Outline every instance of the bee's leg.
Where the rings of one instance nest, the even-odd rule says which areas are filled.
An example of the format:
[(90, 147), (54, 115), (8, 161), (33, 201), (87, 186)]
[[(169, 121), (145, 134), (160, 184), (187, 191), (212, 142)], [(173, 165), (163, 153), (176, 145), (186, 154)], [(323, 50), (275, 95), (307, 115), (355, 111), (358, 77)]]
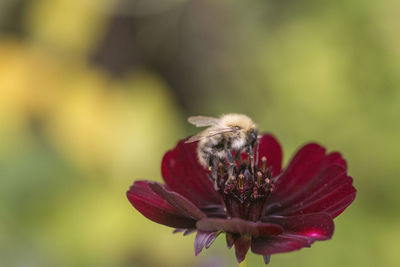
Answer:
[(213, 164), (212, 157), (210, 156), (208, 156), (206, 161), (208, 164), (208, 169), (211, 173), (212, 174), (208, 174), (209, 179), (213, 182), (215, 179), (215, 175), (213, 175)]
[(258, 163), (260, 155), (259, 155), (260, 153), (258, 140), (257, 140), (254, 145), (255, 145), (256, 148), (255, 155), (256, 160), (255, 158), (256, 163), (255, 164), (257, 168), (258, 164)]
[(258, 139), (255, 143), (256, 152), (255, 153), (255, 165), (258, 166), (259, 160), (259, 144)]
[(242, 166), (242, 159), (240, 151), (236, 151), (238, 152), (235, 154), (235, 160), (237, 160), (240, 166), (241, 164)]
[(235, 158), (234, 158), (230, 149), (227, 149), (227, 158), (229, 163), (228, 172), (228, 177), (231, 177), (233, 174), (234, 169), (236, 164), (235, 163)]
[(248, 146), (248, 154), (250, 159), (251, 169), (252, 170), (254, 171), (254, 150), (252, 146)]
[(228, 149), (227, 150), (227, 158), (230, 165), (236, 164), (235, 163), (235, 159), (232, 154), (232, 151)]
[(215, 189), (217, 190), (219, 189), (218, 186), (217, 182), (218, 180), (218, 172), (217, 174), (218, 168), (218, 159), (215, 157), (210, 156), (209, 161), (209, 168), (211, 172), (211, 180), (214, 184)]

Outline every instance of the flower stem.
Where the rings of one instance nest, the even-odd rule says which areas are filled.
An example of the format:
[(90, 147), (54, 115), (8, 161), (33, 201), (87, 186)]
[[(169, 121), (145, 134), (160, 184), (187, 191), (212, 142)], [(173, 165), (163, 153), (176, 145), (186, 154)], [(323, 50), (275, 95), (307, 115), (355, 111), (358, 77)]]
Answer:
[(239, 267), (247, 267), (247, 256), (239, 265)]

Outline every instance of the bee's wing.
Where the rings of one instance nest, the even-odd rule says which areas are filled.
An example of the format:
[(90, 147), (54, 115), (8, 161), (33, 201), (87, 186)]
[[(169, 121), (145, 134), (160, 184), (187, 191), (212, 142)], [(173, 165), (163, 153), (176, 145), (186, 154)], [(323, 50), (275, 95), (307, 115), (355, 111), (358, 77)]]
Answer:
[(209, 128), (191, 137), (187, 140), (186, 139), (185, 143), (189, 143), (201, 140), (202, 139), (207, 138), (220, 134), (230, 132), (232, 132), (236, 130), (233, 128), (228, 127), (224, 127), (222, 128)]
[(219, 121), (219, 119), (214, 117), (200, 116), (192, 116), (188, 118), (188, 122), (198, 127), (213, 126), (217, 125)]

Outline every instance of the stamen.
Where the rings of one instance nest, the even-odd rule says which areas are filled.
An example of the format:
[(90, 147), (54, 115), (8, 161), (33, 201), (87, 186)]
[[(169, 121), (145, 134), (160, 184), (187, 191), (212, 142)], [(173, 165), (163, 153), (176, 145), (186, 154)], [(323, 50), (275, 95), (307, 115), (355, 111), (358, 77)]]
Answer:
[(233, 176), (231, 176), (226, 180), (225, 185), (228, 185), (226, 186), (230, 187), (230, 185), (234, 184), (234, 183), (236, 179), (236, 177), (232, 175)]
[(255, 164), (254, 159), (254, 150), (252, 146), (249, 146), (249, 156), (251, 165), (251, 169), (253, 173), (254, 171), (254, 164), (255, 166), (254, 162)]
[(224, 188), (224, 193), (227, 194), (231, 192), (233, 190), (235, 181), (236, 180), (235, 176), (231, 175), (233, 176), (231, 176), (226, 180)]
[[(261, 217), (263, 208), (266, 204), (267, 199), (274, 187), (273, 186), (274, 181), (271, 176), (271, 167), (267, 167), (267, 158), (262, 156), (260, 165), (258, 165), (259, 152), (258, 149), (258, 142), (256, 142), (256, 148), (247, 147), (244, 153), (247, 153), (247, 158), (243, 159), (239, 151), (229, 151), (232, 153), (227, 153), (227, 158), (218, 160), (218, 162), (213, 162), (211, 169), (212, 178), (215, 178), (214, 182), (216, 190), (221, 194), (227, 209), (227, 217), (238, 217), (258, 221)], [(235, 153), (232, 161), (231, 157)]]
[(218, 164), (218, 168), (219, 174), (222, 178), (224, 175), (224, 170), (223, 165), (220, 161)]
[(257, 185), (258, 187), (262, 185), (261, 184), (262, 175), (261, 171), (258, 171), (257, 174)]
[(244, 176), (243, 174), (239, 174), (238, 179), (238, 186), (239, 190), (243, 190), (244, 188)]
[(267, 159), (264, 155), (261, 159), (261, 168), (263, 172), (265, 172), (267, 167)]

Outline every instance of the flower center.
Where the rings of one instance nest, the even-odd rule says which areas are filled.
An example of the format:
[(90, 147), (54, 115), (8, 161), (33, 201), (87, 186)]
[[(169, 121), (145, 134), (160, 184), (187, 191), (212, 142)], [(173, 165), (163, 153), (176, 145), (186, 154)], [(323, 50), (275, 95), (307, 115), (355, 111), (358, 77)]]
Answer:
[(265, 208), (266, 199), (274, 189), (273, 181), (271, 175), (271, 167), (267, 167), (267, 157), (261, 157), (261, 164), (258, 164), (258, 154), (254, 160), (254, 155), (247, 152), (243, 152), (235, 156), (236, 161), (219, 161), (215, 169), (211, 168), (212, 174), (212, 179), (214, 180), (216, 189), (221, 195), (225, 204), (226, 210), (228, 217), (238, 217), (246, 220), (257, 221), (259, 220)]

